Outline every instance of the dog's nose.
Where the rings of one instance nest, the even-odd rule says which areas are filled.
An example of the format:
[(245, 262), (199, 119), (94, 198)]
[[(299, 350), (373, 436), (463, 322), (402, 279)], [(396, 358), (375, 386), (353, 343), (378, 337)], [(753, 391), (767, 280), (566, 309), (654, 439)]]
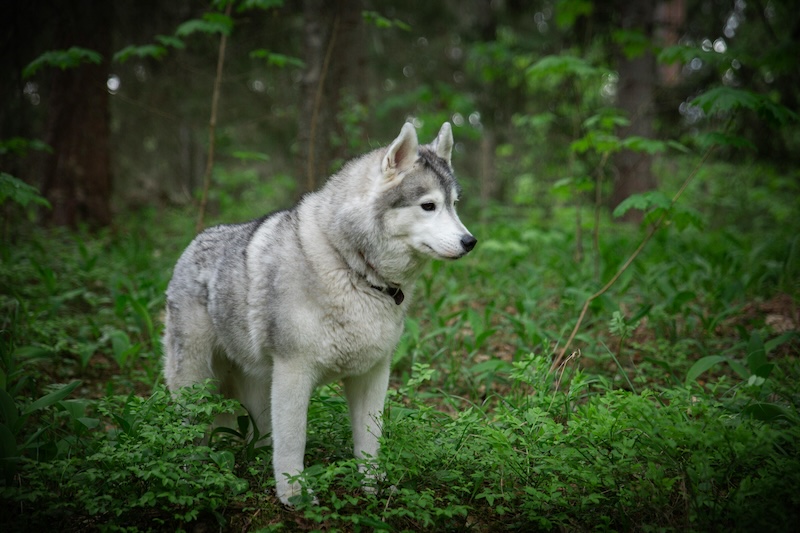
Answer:
[(470, 234), (465, 234), (467, 235), (462, 236), (460, 240), (462, 246), (467, 253), (472, 250), (476, 244), (477, 240), (474, 236)]

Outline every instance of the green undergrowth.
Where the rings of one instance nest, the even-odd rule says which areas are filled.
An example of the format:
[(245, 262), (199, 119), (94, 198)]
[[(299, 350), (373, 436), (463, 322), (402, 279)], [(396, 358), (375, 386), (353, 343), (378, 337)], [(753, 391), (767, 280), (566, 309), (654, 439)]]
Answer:
[[(320, 389), (311, 401), (305, 480), (320, 502), (287, 510), (274, 498), (270, 447), (249, 437), (247, 418), (205, 440), (213, 414), (236, 408), (199, 387), (172, 401), (160, 381), (163, 296), (175, 260), (191, 238), (193, 220), (190, 212), (141, 213), (100, 234), (20, 227), (0, 248), (0, 445), (2, 511), (11, 531), (40, 530), (57, 522), (62, 530), (314, 530), (481, 531), (622, 530), (627, 531), (792, 530), (798, 519), (799, 454), (797, 297), (800, 293), (800, 239), (788, 222), (797, 211), (793, 181), (718, 164), (712, 168), (729, 178), (729, 188), (713, 183), (691, 195), (700, 226), (666, 225), (613, 287), (593, 302), (561, 366), (550, 368), (575, 324), (584, 301), (610, 279), (640, 242), (645, 230), (601, 218), (597, 246), (593, 247), (591, 207), (584, 207), (582, 242), (577, 235), (575, 206), (553, 206), (546, 217), (536, 210), (488, 210), (481, 216), (461, 215), (480, 242), (475, 251), (456, 263), (434, 263), (417, 285), (404, 333), (394, 358), (379, 466), (384, 473), (377, 495), (363, 493), (358, 465), (352, 458), (346, 403), (337, 385)], [(580, 242), (584, 260), (574, 260)], [(237, 213), (238, 221), (257, 213)]]

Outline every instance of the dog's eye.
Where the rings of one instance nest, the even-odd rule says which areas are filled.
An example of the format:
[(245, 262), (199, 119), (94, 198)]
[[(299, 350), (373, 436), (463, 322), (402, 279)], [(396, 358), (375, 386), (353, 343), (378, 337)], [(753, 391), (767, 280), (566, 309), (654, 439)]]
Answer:
[(431, 202), (428, 202), (421, 204), (421, 208), (425, 211), (434, 211), (436, 207), (435, 203)]

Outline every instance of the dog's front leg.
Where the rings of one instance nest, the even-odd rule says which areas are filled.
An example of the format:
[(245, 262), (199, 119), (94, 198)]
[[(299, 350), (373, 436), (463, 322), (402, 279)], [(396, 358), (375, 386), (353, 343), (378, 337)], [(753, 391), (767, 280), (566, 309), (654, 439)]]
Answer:
[(305, 449), (309, 401), (314, 385), (312, 377), (296, 369), (290, 361), (275, 361), (273, 372), (271, 417), (272, 421), (273, 463), (277, 495), (281, 502), (291, 506), (290, 498), (302, 495), (302, 488), (298, 482), (292, 482), (287, 478), (299, 475), (304, 469), (303, 461)]
[(379, 444), (382, 428), (382, 416), (389, 378), (390, 368), (390, 357), (385, 357), (366, 373), (361, 375), (348, 377), (344, 380), (345, 394), (348, 401), (354, 445), (354, 453), (357, 458), (366, 460), (360, 466), (360, 470), (367, 473), (367, 484), (365, 490), (374, 491), (374, 482), (376, 478), (374, 463), (377, 459)]

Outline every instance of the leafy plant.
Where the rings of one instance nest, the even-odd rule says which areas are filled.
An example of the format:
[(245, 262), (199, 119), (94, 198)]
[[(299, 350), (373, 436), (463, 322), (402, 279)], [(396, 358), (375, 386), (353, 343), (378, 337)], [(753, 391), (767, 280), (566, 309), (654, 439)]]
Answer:
[(95, 51), (89, 49), (73, 46), (66, 50), (54, 50), (43, 53), (29, 64), (23, 70), (22, 74), (23, 78), (29, 78), (44, 67), (55, 67), (64, 70), (75, 68), (85, 63), (101, 64), (102, 59), (102, 55)]

